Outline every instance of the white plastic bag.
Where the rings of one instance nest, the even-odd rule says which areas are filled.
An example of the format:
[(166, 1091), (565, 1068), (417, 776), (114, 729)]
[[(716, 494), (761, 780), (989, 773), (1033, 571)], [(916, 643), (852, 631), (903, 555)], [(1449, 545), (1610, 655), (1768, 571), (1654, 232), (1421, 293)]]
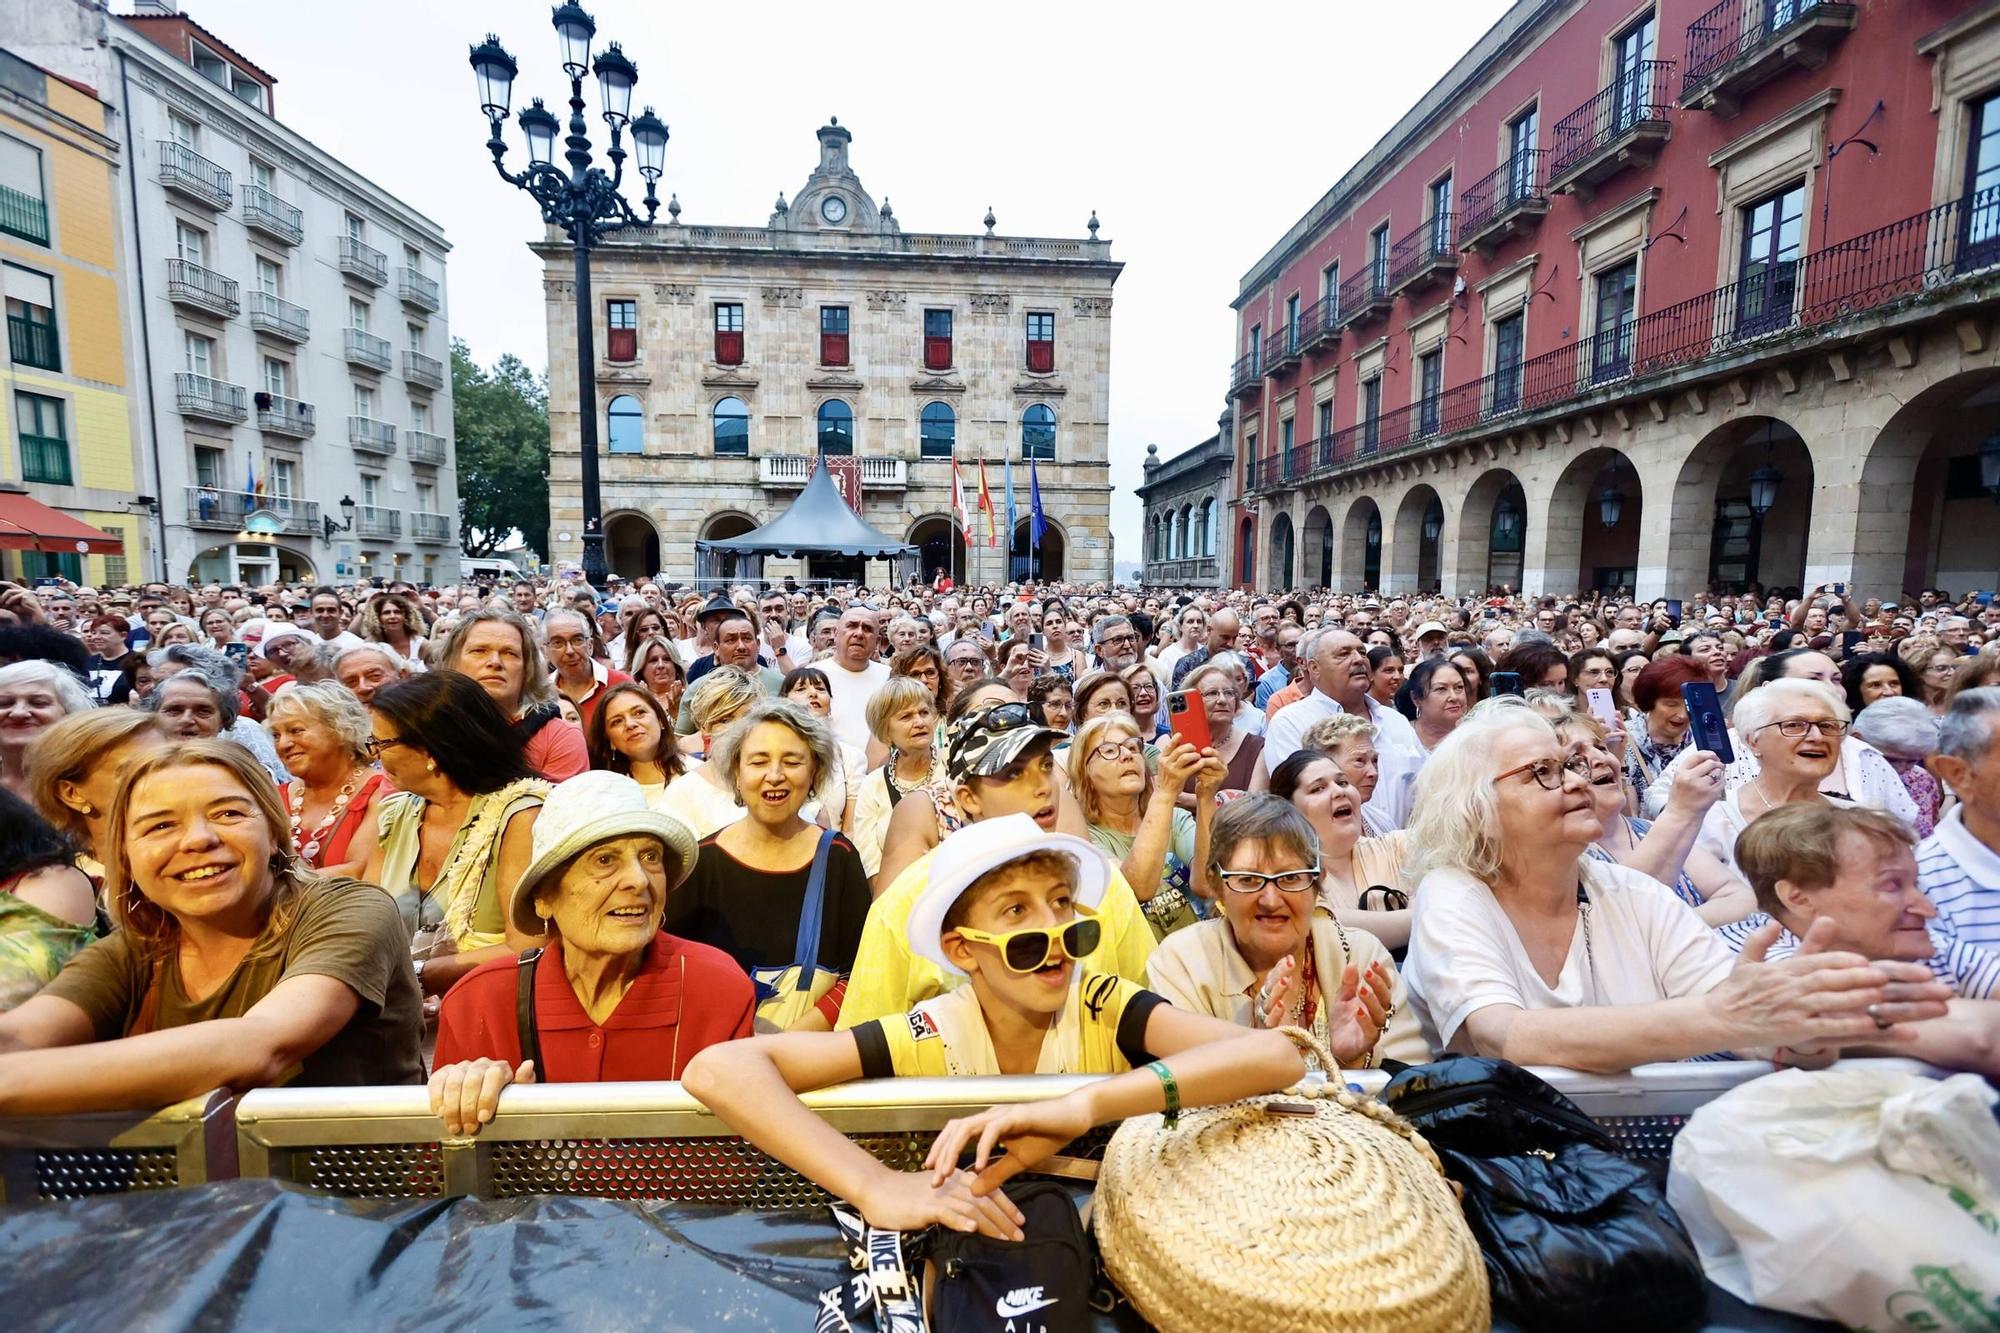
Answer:
[(1668, 1194), (1691, 1234), (1709, 1279), (1755, 1305), (1833, 1320), (1858, 1329), (2000, 1330), (2000, 1126), (1991, 1109), (2000, 1096), (1973, 1074), (1934, 1080), (1884, 1062), (1855, 1062), (1816, 1072), (1789, 1070), (1751, 1081), (1698, 1109), (1675, 1140)]

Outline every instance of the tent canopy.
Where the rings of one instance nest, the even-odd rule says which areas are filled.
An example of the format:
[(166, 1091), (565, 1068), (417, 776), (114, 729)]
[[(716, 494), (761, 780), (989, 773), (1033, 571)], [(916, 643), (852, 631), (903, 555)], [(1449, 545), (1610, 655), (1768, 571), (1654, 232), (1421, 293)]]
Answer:
[(802, 494), (780, 515), (757, 529), (735, 537), (696, 542), (697, 551), (789, 557), (814, 555), (883, 558), (915, 555), (916, 546), (883, 535), (855, 513), (843, 499), (829, 470), (818, 462)]
[(22, 492), (0, 490), (0, 549), (51, 551), (86, 551), (93, 554), (118, 554), (125, 548), (122, 538), (102, 531), (58, 511)]

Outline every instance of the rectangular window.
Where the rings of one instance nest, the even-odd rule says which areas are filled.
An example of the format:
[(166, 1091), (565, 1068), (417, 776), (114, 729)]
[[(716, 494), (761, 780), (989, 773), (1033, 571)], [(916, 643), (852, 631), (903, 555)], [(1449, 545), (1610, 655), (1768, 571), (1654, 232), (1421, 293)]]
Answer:
[(1595, 275), (1595, 316), (1591, 365), (1593, 381), (1617, 378), (1629, 372), (1636, 311), (1636, 259), (1634, 259)]
[(272, 458), (267, 461), (268, 493), (274, 500), (285, 501), (298, 494), (297, 485), (297, 464), (290, 459)]
[(631, 299), (612, 299), (606, 303), (607, 325), (607, 359), (614, 362), (630, 362), (637, 360), (636, 321), (636, 301)]
[(349, 212), (344, 215), (344, 231), (348, 239), (357, 242), (365, 242), (366, 232), (365, 220), (358, 215)]
[(0, 266), (4, 271), (5, 312), (7, 324), (9, 359), (13, 363), (46, 370), (61, 370), (60, 343), (55, 311), (54, 281), (49, 275), (11, 264)]
[(1452, 247), (1453, 177), (1449, 173), (1428, 187), (1431, 250), (1434, 255), (1450, 254)]
[(414, 487), (416, 501), (419, 512), (428, 513), (436, 513), (436, 493), (434, 484), (423, 482), (417, 482)]
[(1961, 222), (1961, 267), (1971, 267), (1969, 261), (1984, 264), (2000, 250), (2000, 92), (1993, 92), (1970, 105), (1971, 118)]
[(220, 490), (225, 486), (226, 456), (224, 451), (215, 447), (197, 446), (194, 451), (195, 457), (195, 473), (197, 485), (203, 488)]
[(257, 288), (261, 292), (274, 297), (282, 295), (282, 271), (279, 265), (259, 255), (256, 260), (256, 276)]
[(198, 152), (200, 148), (200, 129), (196, 122), (173, 112), (168, 112), (168, 130), (170, 139), (175, 143), (191, 151)]
[(177, 220), (175, 225), (176, 247), (176, 257), (188, 263), (206, 266), (206, 233)]
[(1258, 439), (1256, 432), (1247, 432), (1245, 436), (1243, 490), (1248, 491), (1255, 488), (1255, 472), (1257, 455)]
[(355, 383), (353, 391), (354, 416), (373, 419), (375, 410), (375, 395), (372, 387)]
[(1033, 373), (1050, 373), (1054, 371), (1055, 348), (1055, 317), (1053, 312), (1029, 312), (1026, 317), (1026, 346), (1027, 370)]
[(1363, 410), (1362, 453), (1372, 453), (1377, 448), (1380, 436), (1381, 396), (1381, 377), (1378, 375), (1362, 382)]
[(275, 171), (269, 164), (253, 157), (249, 161), (251, 182), (255, 187), (268, 193), (275, 191)]
[(1370, 233), (1369, 244), (1370, 286), (1374, 297), (1379, 298), (1387, 293), (1387, 272), (1390, 249), (1388, 225), (1385, 223)]
[(1285, 344), (1288, 354), (1298, 352), (1301, 297), (1295, 293), (1287, 298), (1285, 310)]
[(209, 378), (214, 374), (215, 364), (214, 354), (215, 344), (211, 338), (184, 331), (184, 358), (186, 372)]
[(362, 493), (361, 503), (365, 508), (372, 510), (378, 507), (380, 482), (380, 476), (364, 473), (360, 477)]
[(820, 338), (819, 361), (822, 366), (843, 367), (850, 365), (850, 308), (844, 305), (820, 307)]
[(923, 353), (925, 369), (935, 371), (948, 370), (952, 365), (952, 331), (953, 311), (946, 309), (925, 309), (923, 317)]
[(64, 404), (61, 400), (30, 393), (16, 393), (16, 423), (21, 445), (21, 477), (25, 482), (67, 485), (72, 481), (69, 452), (64, 420)]
[(41, 153), (37, 148), (18, 140), (0, 136), (0, 231), (40, 245), (48, 244), (50, 237), (46, 199), (42, 178)]
[(1650, 119), (1663, 113), (1652, 108), (1652, 72), (1650, 66), (1656, 55), (1657, 24), (1655, 15), (1650, 12), (1613, 38), (1613, 62), (1612, 127), (1614, 132), (1620, 131), (1643, 119)]
[(1538, 106), (1527, 109), (1508, 123), (1508, 160), (1509, 166), (1505, 204), (1512, 205), (1533, 194), (1536, 188), (1535, 149), (1538, 132)]
[(1262, 358), (1263, 340), (1261, 324), (1256, 324), (1250, 329), (1249, 348), (1249, 355), (1251, 359), (1251, 374), (1253, 378), (1262, 376), (1263, 370)]
[(422, 258), (421, 253), (416, 247), (405, 245), (403, 248), (404, 266), (416, 274), (421, 275), (422, 271)]
[(1293, 475), (1293, 450), (1295, 443), (1295, 419), (1288, 417), (1281, 420), (1280, 456), (1283, 473), (1288, 478)]
[(202, 76), (225, 88), (230, 87), (230, 66), (221, 57), (200, 42), (191, 42), (191, 63)]
[(1496, 413), (1512, 412), (1520, 405), (1524, 336), (1524, 314), (1516, 313), (1496, 321), (1493, 326), (1495, 349), (1491, 402), (1491, 410)]
[(1421, 355), (1418, 360), (1419, 378), (1419, 434), (1426, 437), (1436, 434), (1439, 428), (1442, 388), (1442, 348), (1436, 348)]
[(1738, 280), (1737, 329), (1739, 336), (1751, 336), (1790, 325), (1792, 318), (1798, 266), (1802, 245), (1804, 186), (1800, 183), (1753, 203), (1742, 210), (1743, 236)]
[(1339, 266), (1337, 262), (1326, 267), (1322, 274), (1321, 294), (1322, 298), (1337, 305), (1339, 286)]
[(274, 397), (290, 397), (290, 366), (283, 360), (268, 356), (263, 359), (263, 386), (265, 394)]
[(349, 327), (364, 332), (368, 331), (370, 322), (370, 307), (368, 303), (353, 297), (349, 297)]
[(425, 403), (413, 400), (410, 405), (411, 411), (411, 429), (416, 432), (428, 433), (430, 429), (429, 406)]
[(406, 322), (406, 349), (413, 352), (422, 353), (424, 349), (424, 326)]
[(741, 303), (715, 303), (714, 308), (714, 354), (716, 363), (722, 365), (740, 365), (744, 359), (744, 311)]

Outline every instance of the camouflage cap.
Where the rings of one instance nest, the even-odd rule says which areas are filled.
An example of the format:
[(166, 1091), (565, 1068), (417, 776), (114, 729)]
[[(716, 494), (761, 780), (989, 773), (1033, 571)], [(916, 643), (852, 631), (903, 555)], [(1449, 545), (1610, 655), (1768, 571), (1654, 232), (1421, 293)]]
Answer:
[(952, 781), (994, 776), (1002, 772), (1035, 743), (1045, 738), (1052, 743), (1065, 739), (1065, 734), (1035, 722), (1026, 704), (1011, 702), (984, 706), (948, 725), (944, 737), (946, 770)]

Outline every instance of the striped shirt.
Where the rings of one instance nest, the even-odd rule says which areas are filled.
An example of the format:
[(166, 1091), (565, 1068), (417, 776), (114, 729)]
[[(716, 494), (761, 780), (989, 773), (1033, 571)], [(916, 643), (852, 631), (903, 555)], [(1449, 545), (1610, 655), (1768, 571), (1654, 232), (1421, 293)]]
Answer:
[[(1961, 999), (2000, 999), (2000, 952), (1968, 942), (1941, 918), (1932, 924), (1929, 931), (1934, 952), (1925, 962), (1939, 981), (1946, 982)], [(1750, 934), (1768, 924), (1771, 918), (1760, 912), (1742, 921), (1718, 927), (1716, 932), (1732, 951), (1740, 953)], [(1772, 962), (1793, 955), (1801, 942), (1789, 931), (1782, 931), (1766, 955)]]
[(1963, 807), (1955, 808), (1917, 848), (1918, 885), (1936, 906), (1941, 917), (1960, 938), (1983, 949), (2000, 951), (2000, 857), (1963, 826)]

